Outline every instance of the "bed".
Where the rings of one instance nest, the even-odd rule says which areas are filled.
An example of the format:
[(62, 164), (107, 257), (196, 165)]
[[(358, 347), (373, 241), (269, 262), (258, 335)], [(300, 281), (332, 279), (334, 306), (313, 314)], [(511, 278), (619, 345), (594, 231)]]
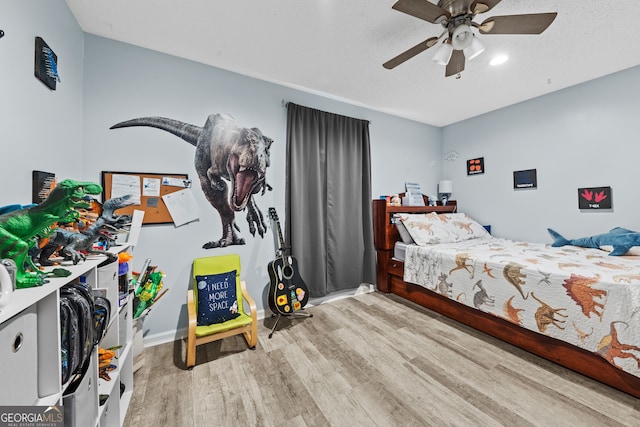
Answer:
[(385, 200), (373, 200), (374, 241), (377, 255), (377, 286), (380, 291), (398, 295), (462, 323), (634, 396), (640, 398), (640, 257), (610, 257), (605, 251), (570, 246), (554, 248), (547, 244), (520, 242), (492, 237), (483, 227), (464, 214), (456, 212), (457, 204), (452, 200), (448, 206), (399, 207), (388, 206)]

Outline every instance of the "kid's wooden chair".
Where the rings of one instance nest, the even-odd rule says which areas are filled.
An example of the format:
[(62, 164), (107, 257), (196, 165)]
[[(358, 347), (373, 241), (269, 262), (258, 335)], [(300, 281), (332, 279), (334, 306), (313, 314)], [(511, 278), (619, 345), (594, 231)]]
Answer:
[(193, 263), (193, 289), (188, 290), (188, 320), (189, 318), (186, 358), (186, 366), (190, 369), (195, 365), (196, 355), (196, 346), (242, 333), (250, 349), (255, 349), (257, 342), (257, 312), (255, 302), (246, 289), (246, 283), (240, 280), (240, 274), (241, 268), (239, 255), (233, 253), (229, 255), (204, 257), (195, 259)]

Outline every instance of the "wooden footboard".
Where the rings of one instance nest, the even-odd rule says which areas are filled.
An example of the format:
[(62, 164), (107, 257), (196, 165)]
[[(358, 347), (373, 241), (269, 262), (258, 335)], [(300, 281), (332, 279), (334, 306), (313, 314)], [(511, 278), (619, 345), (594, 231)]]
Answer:
[[(479, 311), (415, 284), (403, 281), (404, 263), (392, 257), (393, 246), (398, 237), (395, 227), (390, 221), (394, 213), (403, 212), (402, 208), (387, 207), (383, 200), (373, 200), (374, 239), (377, 255), (377, 286), (380, 291), (395, 294), (471, 327), (591, 378), (627, 393), (640, 399), (640, 379), (613, 366), (600, 356), (553, 338), (525, 329), (498, 317)], [(412, 208), (411, 212), (431, 212), (433, 207), (423, 207), (422, 211)]]

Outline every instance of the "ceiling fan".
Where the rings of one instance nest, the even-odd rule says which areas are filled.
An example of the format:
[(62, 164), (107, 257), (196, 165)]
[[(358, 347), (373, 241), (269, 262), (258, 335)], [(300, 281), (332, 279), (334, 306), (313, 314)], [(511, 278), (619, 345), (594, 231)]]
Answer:
[(464, 70), (465, 64), (465, 56), (471, 60), (485, 49), (472, 32), (472, 27), (477, 28), (480, 34), (541, 34), (555, 19), (557, 13), (545, 13), (497, 16), (490, 17), (480, 24), (472, 21), (477, 15), (489, 11), (502, 0), (439, 0), (437, 5), (427, 0), (399, 0), (391, 8), (432, 23), (442, 25), (445, 29), (439, 37), (431, 37), (395, 57), (383, 64), (386, 69), (392, 69), (435, 45), (444, 38), (443, 42), (434, 55), (433, 61), (446, 66), (445, 77), (458, 74)]

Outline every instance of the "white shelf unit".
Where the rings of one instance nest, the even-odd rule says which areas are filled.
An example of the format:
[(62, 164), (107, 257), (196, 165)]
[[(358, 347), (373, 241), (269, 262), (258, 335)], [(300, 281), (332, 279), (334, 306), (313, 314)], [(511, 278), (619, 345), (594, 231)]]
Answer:
[[(111, 316), (106, 335), (99, 345), (104, 348), (121, 345), (118, 358), (113, 360), (118, 364), (118, 369), (110, 373), (111, 381), (98, 380), (98, 387), (92, 386), (86, 388), (95, 394), (95, 400), (101, 394), (109, 394), (110, 412), (116, 414), (113, 418), (104, 416), (107, 411), (104, 405), (98, 408), (98, 415), (92, 425), (101, 427), (122, 426), (133, 390), (132, 325), (132, 295), (121, 308), (118, 303), (118, 261), (105, 267), (98, 267), (107, 257), (103, 255), (93, 255), (75, 265), (65, 262), (59, 266), (71, 272), (66, 278), (50, 278), (48, 283), (41, 286), (15, 290), (8, 304), (0, 309), (0, 361), (0, 377), (13, 386), (0, 388), (0, 405), (28, 406), (33, 405), (63, 405), (63, 397), (68, 384), (61, 384), (60, 321), (60, 289), (67, 284), (78, 281), (82, 275), (92, 287), (106, 289), (107, 298), (111, 301)], [(111, 253), (117, 253), (129, 250), (128, 244), (111, 248)], [(93, 349), (93, 368), (97, 371), (97, 349)], [(120, 397), (120, 380), (125, 384), (125, 393)], [(70, 419), (65, 418), (65, 425), (76, 425)], [(44, 271), (50, 271), (55, 267), (46, 267)]]
[[(111, 363), (116, 366), (115, 370), (108, 372), (110, 380), (98, 379), (98, 394), (110, 396), (105, 404), (99, 407), (99, 413), (100, 427), (117, 426), (123, 425), (129, 403), (131, 399), (133, 387), (132, 331), (132, 314), (133, 296), (129, 295), (112, 320), (100, 345), (103, 348), (108, 349), (114, 347), (120, 347), (116, 352), (116, 356)], [(121, 394), (120, 387), (121, 382), (124, 386), (124, 393)]]

